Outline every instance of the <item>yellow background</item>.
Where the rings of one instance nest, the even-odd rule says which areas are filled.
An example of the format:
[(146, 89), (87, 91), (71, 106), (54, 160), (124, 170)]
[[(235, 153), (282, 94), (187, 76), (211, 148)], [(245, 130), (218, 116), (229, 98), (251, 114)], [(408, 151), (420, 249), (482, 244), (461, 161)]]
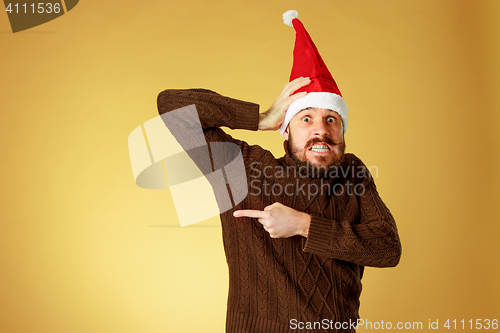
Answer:
[[(282, 23), (282, 12), (295, 8), (337, 81), (349, 108), (349, 128), (346, 137), (348, 151), (356, 153), (367, 165), (379, 167), (376, 181), (380, 193), (396, 218), (403, 246), (402, 262), (396, 269), (366, 269), (360, 314), (371, 321), (422, 321), (425, 328), (429, 320), (500, 319), (499, 255), (500, 177), (499, 91), (500, 71), (500, 0), (428, 0), (228, 1), (110, 1), (82, 0), (70, 13), (36, 28), (12, 35), (6, 13), (0, 13), (1, 201), (0, 260), (0, 332), (87, 333), (222, 332), (224, 328), (228, 279), (218, 218), (180, 229), (169, 190), (144, 190), (134, 184), (126, 141), (131, 130), (157, 115), (156, 95), (165, 88), (206, 87), (228, 96), (259, 103), (265, 111), (287, 82), (291, 67), (294, 31)], [(263, 146), (282, 156), (282, 139), (278, 133), (248, 133), (237, 130), (235, 136)]]

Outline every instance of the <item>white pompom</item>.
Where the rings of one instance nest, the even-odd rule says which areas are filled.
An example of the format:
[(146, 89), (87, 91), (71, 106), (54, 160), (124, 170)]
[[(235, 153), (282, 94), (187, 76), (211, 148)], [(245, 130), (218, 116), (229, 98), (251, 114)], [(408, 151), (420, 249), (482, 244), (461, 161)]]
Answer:
[(288, 25), (289, 26), (293, 26), (292, 21), (293, 19), (298, 17), (298, 12), (295, 10), (289, 10), (283, 14), (283, 18), (284, 24)]

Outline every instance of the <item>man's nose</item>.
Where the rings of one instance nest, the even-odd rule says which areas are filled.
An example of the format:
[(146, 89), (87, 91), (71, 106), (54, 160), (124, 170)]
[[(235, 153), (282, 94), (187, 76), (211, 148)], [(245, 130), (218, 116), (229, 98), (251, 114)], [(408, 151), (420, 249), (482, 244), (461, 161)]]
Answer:
[(326, 128), (326, 125), (323, 120), (319, 120), (314, 122), (314, 135), (323, 136), (329, 135)]

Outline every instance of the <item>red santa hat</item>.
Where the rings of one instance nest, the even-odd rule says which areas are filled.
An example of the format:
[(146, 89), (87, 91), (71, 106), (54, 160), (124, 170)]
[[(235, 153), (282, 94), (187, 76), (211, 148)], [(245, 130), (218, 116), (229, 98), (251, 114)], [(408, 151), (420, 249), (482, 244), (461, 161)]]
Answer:
[(346, 132), (347, 128), (347, 124), (348, 108), (338, 88), (336, 83), (324, 62), (311, 38), (298, 18), (298, 12), (294, 10), (289, 10), (283, 14), (284, 24), (295, 27), (296, 37), (293, 55), (294, 61), (291, 73), (290, 80), (291, 81), (299, 77), (308, 77), (312, 80), (310, 84), (294, 92), (294, 94), (305, 91), (309, 92), (306, 96), (295, 101), (289, 106), (279, 132), (282, 136), (291, 120), (298, 112), (310, 107), (328, 109), (336, 112), (341, 116), (343, 123), (343, 131)]

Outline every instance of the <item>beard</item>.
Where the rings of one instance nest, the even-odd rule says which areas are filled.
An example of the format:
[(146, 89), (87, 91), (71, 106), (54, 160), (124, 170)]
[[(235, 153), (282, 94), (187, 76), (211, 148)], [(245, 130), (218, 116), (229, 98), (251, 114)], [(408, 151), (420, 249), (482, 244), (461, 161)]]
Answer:
[[(345, 141), (343, 136), (342, 143), (335, 143), (328, 137), (324, 137), (323, 139), (317, 138), (312, 139), (307, 142), (302, 150), (294, 145), (291, 133), (289, 133), (289, 146), (292, 159), (301, 167), (307, 168), (308, 174), (321, 178), (327, 178), (331, 171), (336, 171), (336, 169), (342, 165), (346, 146)], [(305, 153), (308, 147), (319, 142), (324, 142), (328, 144), (332, 147), (332, 151), (336, 147), (338, 147), (340, 151), (340, 156), (327, 163), (328, 157), (318, 156), (321, 164), (319, 165), (314, 165), (307, 160)]]

